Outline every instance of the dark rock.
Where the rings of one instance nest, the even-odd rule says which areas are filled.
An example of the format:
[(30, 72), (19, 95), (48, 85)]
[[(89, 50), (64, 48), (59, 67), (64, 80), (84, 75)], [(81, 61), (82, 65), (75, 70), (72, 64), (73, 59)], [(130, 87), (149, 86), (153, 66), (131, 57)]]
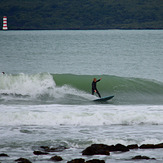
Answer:
[(62, 157), (58, 156), (54, 156), (49, 159), (52, 161), (62, 161), (63, 160)]
[(155, 144), (155, 148), (163, 148), (163, 143), (159, 143), (161, 144)]
[(66, 148), (67, 150), (67, 148), (63, 146), (59, 146), (55, 148), (50, 148), (50, 151), (48, 152), (61, 152), (65, 150)]
[(63, 146), (59, 146), (55, 148), (53, 148), (55, 147), (51, 148), (47, 146), (43, 146), (39, 147), (41, 148), (46, 152), (61, 152), (66, 149), (67, 149), (67, 148)]
[(83, 155), (110, 155), (110, 151), (109, 153), (110, 149), (110, 147), (108, 145), (100, 144), (92, 144), (92, 145), (88, 147), (84, 150), (82, 152)]
[(84, 150), (82, 152), (83, 155), (99, 155), (97, 154), (102, 155), (110, 155), (110, 152), (116, 151), (120, 151), (123, 152), (130, 151), (128, 150), (130, 149), (125, 146), (121, 144), (118, 144), (114, 146), (114, 145), (109, 146), (104, 144), (92, 144), (92, 145), (88, 147)]
[(84, 163), (105, 163), (105, 161), (103, 160), (94, 159), (92, 160), (87, 161)]
[(132, 145), (128, 145), (127, 148), (130, 149), (138, 149), (138, 145), (136, 144), (130, 144)]
[(32, 162), (25, 158), (20, 158), (16, 160), (15, 161), (15, 162), (22, 163), (32, 163)]
[(138, 148), (143, 149), (150, 149), (153, 148), (151, 149), (155, 148), (155, 145), (154, 144), (144, 144), (142, 145)]
[(139, 148), (144, 149), (152, 149), (159, 148), (163, 148), (163, 143), (159, 143), (161, 144), (144, 144), (139, 147)]
[(32, 152), (36, 155), (47, 155), (49, 153), (46, 152), (36, 151)]
[(150, 158), (146, 156), (143, 156), (139, 155), (132, 158), (134, 160), (147, 159), (145, 160), (154, 159), (156, 158)]
[(121, 144), (117, 144), (116, 146), (115, 144), (115, 151), (119, 151), (126, 152), (130, 150), (125, 146)]
[(7, 154), (3, 153), (2, 154), (1, 152), (0, 157), (9, 157)]
[(77, 159), (76, 159), (66, 162), (69, 163), (85, 163), (85, 160), (81, 158)]
[(50, 149), (49, 148), (48, 146), (40, 146), (40, 148), (46, 151)]

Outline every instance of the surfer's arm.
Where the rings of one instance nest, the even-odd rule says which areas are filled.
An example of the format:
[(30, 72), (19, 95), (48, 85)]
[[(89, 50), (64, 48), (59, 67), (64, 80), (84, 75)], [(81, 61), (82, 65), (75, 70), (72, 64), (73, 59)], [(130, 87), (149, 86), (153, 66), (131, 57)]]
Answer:
[(99, 82), (102, 78), (100, 78), (100, 79), (95, 82)]

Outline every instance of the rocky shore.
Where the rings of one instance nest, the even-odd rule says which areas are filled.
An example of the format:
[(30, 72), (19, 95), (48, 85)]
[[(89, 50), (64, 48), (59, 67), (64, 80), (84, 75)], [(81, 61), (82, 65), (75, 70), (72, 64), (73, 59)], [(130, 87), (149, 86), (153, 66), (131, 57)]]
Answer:
[[(100, 155), (104, 155), (109, 156), (113, 153), (111, 152), (118, 152), (122, 153), (123, 152), (127, 152), (131, 150), (148, 149), (156, 149), (163, 148), (163, 143), (159, 143), (161, 144), (144, 144), (140, 146), (139, 146), (136, 144), (132, 144), (127, 146), (120, 144), (113, 145), (99, 144), (93, 144), (82, 151), (81, 151), (83, 156), (87, 156)], [(61, 157), (57, 155), (55, 155), (56, 152), (61, 152), (67, 149), (66, 147), (62, 146), (56, 147), (58, 148), (53, 148), (46, 146), (40, 146), (37, 151), (33, 151), (33, 155), (49, 155), (49, 159), (46, 160), (49, 162), (56, 162), (63, 161), (69, 163), (105, 163), (105, 161), (103, 160), (98, 159), (86, 160), (82, 158), (78, 158), (71, 160), (67, 161), (65, 160)], [(156, 160), (155, 158), (144, 156), (138, 155), (130, 158), (130, 160)], [(33, 160), (28, 160), (30, 159), (19, 157), (21, 158), (16, 159), (15, 162), (22, 163), (32, 163)], [(0, 153), (0, 158), (6, 157), (10, 157), (9, 155), (4, 153)], [(55, 156), (50, 157), (53, 153), (54, 155)], [(1, 158), (0, 160), (2, 160)], [(126, 160), (128, 160), (127, 158)]]

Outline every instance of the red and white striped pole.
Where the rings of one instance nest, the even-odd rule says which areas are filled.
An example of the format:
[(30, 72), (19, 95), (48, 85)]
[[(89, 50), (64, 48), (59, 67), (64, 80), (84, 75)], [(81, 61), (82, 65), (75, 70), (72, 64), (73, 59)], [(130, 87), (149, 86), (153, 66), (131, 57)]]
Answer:
[(4, 16), (3, 19), (3, 30), (8, 30), (7, 23), (7, 16)]

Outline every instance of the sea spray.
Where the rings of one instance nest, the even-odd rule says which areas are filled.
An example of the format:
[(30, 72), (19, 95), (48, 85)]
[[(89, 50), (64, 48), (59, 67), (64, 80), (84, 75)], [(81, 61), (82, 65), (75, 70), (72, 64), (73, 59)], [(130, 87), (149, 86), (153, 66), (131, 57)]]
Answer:
[(43, 102), (47, 101), (51, 101), (55, 103), (58, 102), (58, 99), (64, 103), (64, 100), (68, 102), (69, 104), (73, 100), (77, 100), (78, 101), (79, 99), (84, 100), (85, 98), (90, 99), (94, 99), (94, 97), (87, 93), (83, 90), (80, 90), (76, 88), (73, 88), (73, 86), (66, 84), (65, 84), (61, 86), (57, 86), (51, 74), (47, 73), (41, 73), (29, 75), (30, 74), (26, 74), (20, 73), (22, 74), (12, 74), (1, 76), (0, 77), (0, 83), (1, 81), (0, 90), (0, 96), (2, 101), (2, 99), (9, 100), (18, 100), (19, 98), (19, 101), (23, 100), (27, 100), (27, 98), (34, 101), (35, 100), (40, 100)]
[(0, 89), (1, 93), (11, 94), (15, 94), (26, 95), (32, 96), (34, 97), (42, 93), (42, 92), (46, 92), (48, 89), (53, 88), (55, 87), (55, 83), (52, 78), (50, 74), (46, 73), (47, 74), (37, 74), (31, 75), (20, 73), (22, 74), (8, 75), (3, 76), (0, 78), (2, 85), (1, 83)]

